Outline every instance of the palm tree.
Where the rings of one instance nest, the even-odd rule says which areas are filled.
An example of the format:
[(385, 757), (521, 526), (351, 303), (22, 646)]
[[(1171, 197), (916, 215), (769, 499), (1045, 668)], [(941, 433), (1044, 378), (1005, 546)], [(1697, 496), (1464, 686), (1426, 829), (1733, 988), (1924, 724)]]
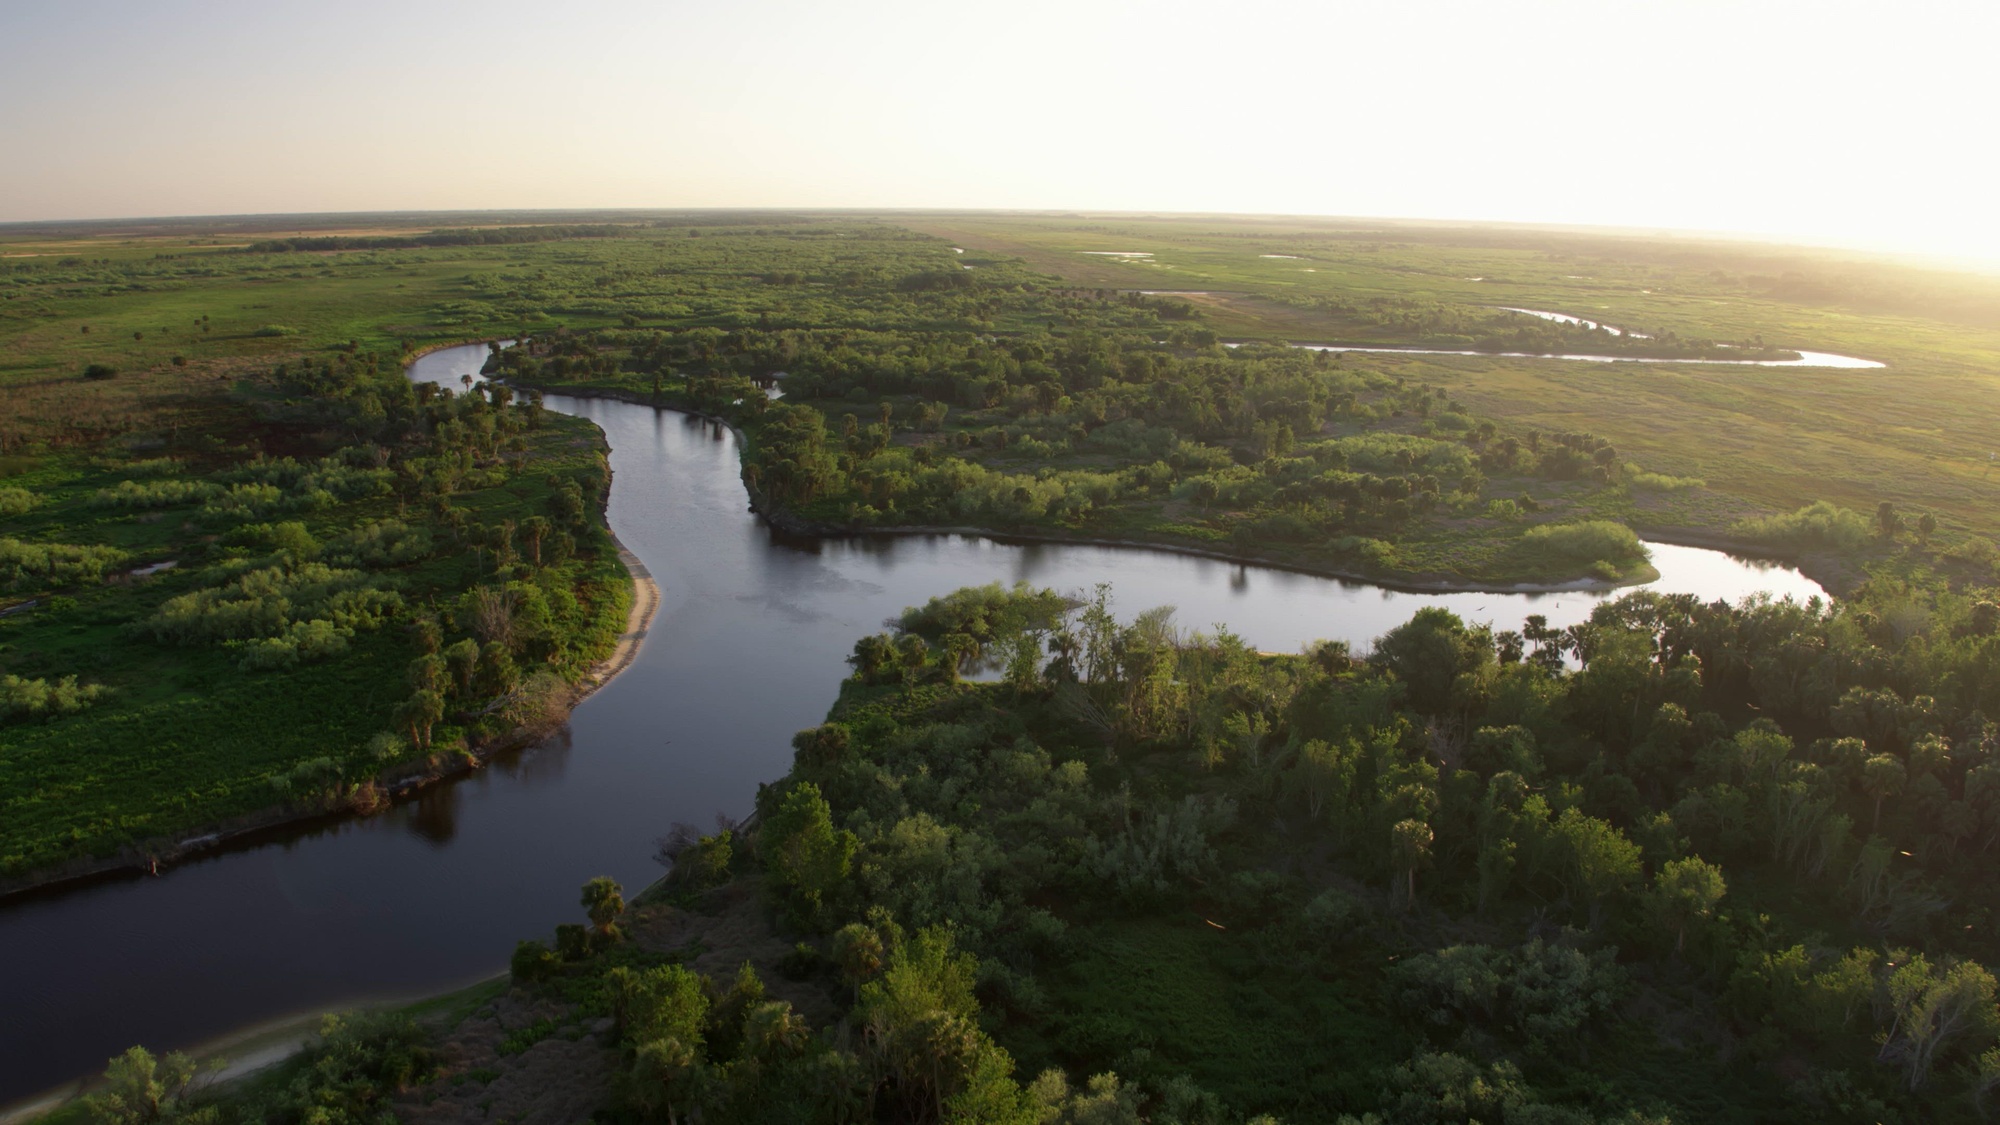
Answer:
[(1403, 900), (1406, 907), (1414, 902), (1414, 878), (1416, 870), (1429, 855), (1435, 834), (1426, 822), (1412, 818), (1399, 821), (1392, 830), (1392, 849), (1397, 865), (1403, 873)]
[(1871, 832), (1878, 828), (1882, 803), (1885, 797), (1895, 795), (1901, 791), (1907, 779), (1907, 769), (1902, 761), (1890, 755), (1880, 754), (1871, 757), (1863, 764), (1861, 784), (1863, 789), (1874, 801), (1874, 812)]

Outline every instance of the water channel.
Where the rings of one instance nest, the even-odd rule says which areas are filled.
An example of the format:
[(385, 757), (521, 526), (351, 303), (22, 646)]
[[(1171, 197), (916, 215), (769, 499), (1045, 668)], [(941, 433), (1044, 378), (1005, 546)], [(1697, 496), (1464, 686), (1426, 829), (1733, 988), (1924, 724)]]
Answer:
[[(714, 423), (653, 407), (549, 395), (547, 406), (603, 426), (613, 451), (609, 522), (660, 583), (663, 602), (635, 664), (576, 710), (564, 736), (371, 817), (314, 825), (162, 873), (0, 901), (0, 1105), (101, 1070), (106, 1058), (137, 1042), (158, 1050), (191, 1048), (223, 1034), (315, 1009), (445, 990), (502, 970), (515, 942), (579, 918), (578, 886), (603, 873), (634, 889), (654, 879), (653, 842), (674, 823), (749, 812), (757, 786), (789, 768), (791, 733), (817, 723), (834, 697), (853, 641), (905, 607), (968, 584), (1023, 581), (1070, 591), (1111, 581), (1121, 616), (1170, 603), (1186, 628), (1224, 623), (1260, 649), (1287, 651), (1324, 636), (1363, 644), (1432, 603), (1505, 629), (1538, 612), (1560, 626), (1583, 620), (1603, 594), (1421, 594), (1144, 549), (1018, 544), (962, 535), (802, 540), (780, 534), (747, 511), (733, 435)], [(1823, 591), (1793, 570), (1704, 550), (1655, 544), (1660, 590), (1735, 600), (1760, 591), (1803, 598)], [(413, 364), (411, 377), (454, 387), (483, 362), (485, 347), (436, 351)]]

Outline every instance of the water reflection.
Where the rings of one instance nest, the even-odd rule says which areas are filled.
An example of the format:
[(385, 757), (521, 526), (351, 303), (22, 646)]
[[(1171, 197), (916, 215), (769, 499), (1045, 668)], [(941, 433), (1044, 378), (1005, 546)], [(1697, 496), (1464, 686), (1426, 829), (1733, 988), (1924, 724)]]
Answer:
[(457, 835), (457, 820), (461, 794), (460, 787), (453, 785), (441, 785), (427, 790), (412, 803), (398, 810), (410, 832), (418, 838), (437, 846), (447, 845)]

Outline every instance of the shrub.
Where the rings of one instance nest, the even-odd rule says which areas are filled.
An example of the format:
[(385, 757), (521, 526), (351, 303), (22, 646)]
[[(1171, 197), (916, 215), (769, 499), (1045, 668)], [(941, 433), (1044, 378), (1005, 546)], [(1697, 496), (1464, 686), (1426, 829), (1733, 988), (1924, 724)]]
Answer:
[(12, 675), (0, 676), (0, 723), (5, 723), (73, 714), (86, 708), (107, 694), (110, 689), (98, 684), (79, 685), (75, 676), (68, 676), (52, 683), (45, 679), (26, 679)]
[(116, 377), (119, 371), (116, 367), (104, 364), (93, 363), (86, 366), (82, 372), (85, 379), (97, 381), (108, 380)]
[(413, 528), (397, 520), (385, 520), (370, 523), (356, 529), (327, 546), (324, 555), (329, 562), (350, 566), (383, 567), (402, 565), (429, 557), (432, 549), (432, 540), (429, 530), (422, 528)]
[(1361, 536), (1345, 536), (1335, 542), (1334, 549), (1339, 553), (1352, 559), (1364, 567), (1379, 569), (1392, 569), (1397, 563), (1397, 554), (1393, 545), (1383, 540)]
[(1553, 567), (1568, 569), (1588, 568), (1604, 573), (1598, 564), (1606, 564), (1614, 574), (1623, 567), (1647, 559), (1647, 552), (1634, 532), (1623, 524), (1604, 520), (1567, 524), (1543, 525), (1529, 529), (1521, 539), (1521, 551), (1531, 561)]
[(562, 958), (542, 941), (526, 940), (518, 942), (509, 964), (512, 977), (516, 983), (532, 983), (552, 976), (561, 966)]
[[(374, 580), (361, 571), (336, 569), (317, 562), (291, 568), (267, 567), (246, 571), (225, 584), (201, 589), (169, 599), (140, 628), (158, 640), (186, 644), (212, 641), (283, 637), (293, 642), (299, 660), (339, 650), (325, 630), (316, 626), (294, 633), (294, 622), (325, 622), (343, 639), (354, 631), (376, 628), (403, 607), (399, 594), (372, 586)], [(260, 659), (277, 659), (276, 651)]]
[(1645, 471), (1628, 461), (1623, 467), (1625, 478), (1630, 487), (1644, 491), (1667, 492), (1696, 490), (1706, 486), (1705, 480), (1695, 477), (1683, 477)]
[(131, 477), (150, 476), (162, 476), (181, 471), (185, 464), (177, 457), (160, 457), (129, 462), (123, 466), (123, 471)]
[(1540, 1054), (1572, 1049), (1593, 1021), (1609, 1012), (1625, 988), (1625, 976), (1615, 963), (1615, 949), (1602, 949), (1589, 953), (1536, 939), (1512, 951), (1477, 945), (1455, 945), (1408, 959), (1390, 973), (1401, 994), (1401, 1006), (1418, 1019), (1444, 1029), (1468, 1023), (1508, 1035)]
[(165, 479), (142, 484), (129, 480), (121, 481), (115, 488), (100, 489), (92, 496), (92, 506), (144, 509), (172, 506), (205, 500), (217, 493), (217, 486), (205, 482), (176, 479)]
[(1217, 856), (1209, 838), (1227, 829), (1235, 820), (1236, 805), (1228, 796), (1208, 800), (1190, 795), (1178, 806), (1168, 806), (1152, 818), (1125, 825), (1121, 833), (1084, 839), (1082, 869), (1134, 901), (1162, 898), (1211, 874)]
[(285, 337), (298, 335), (300, 330), (291, 326), (276, 324), (267, 324), (257, 329), (251, 334), (256, 337)]
[(291, 505), (282, 491), (276, 485), (238, 484), (230, 487), (227, 493), (213, 496), (204, 506), (203, 515), (225, 518), (246, 519), (258, 517)]
[(329, 620), (316, 619), (293, 622), (281, 635), (253, 640), (245, 644), (245, 655), (240, 665), (245, 669), (255, 671), (289, 667), (322, 659), (345, 650), (354, 630), (339, 627)]
[(1735, 526), (1737, 534), (1768, 545), (1794, 549), (1814, 549), (1856, 550), (1866, 544), (1872, 538), (1873, 526), (1870, 520), (1859, 513), (1822, 500), (1790, 513), (1745, 520)]
[(21, 516), (33, 509), (39, 501), (35, 494), (25, 489), (16, 487), (0, 487), (0, 516)]
[(1341, 889), (1328, 889), (1312, 899), (1302, 910), (1300, 919), (1307, 932), (1316, 942), (1337, 941), (1350, 937), (1370, 923), (1370, 912), (1366, 903)]
[(129, 558), (124, 551), (104, 546), (31, 543), (9, 538), (0, 538), (0, 583), (14, 588), (92, 582), (100, 580), (107, 571)]

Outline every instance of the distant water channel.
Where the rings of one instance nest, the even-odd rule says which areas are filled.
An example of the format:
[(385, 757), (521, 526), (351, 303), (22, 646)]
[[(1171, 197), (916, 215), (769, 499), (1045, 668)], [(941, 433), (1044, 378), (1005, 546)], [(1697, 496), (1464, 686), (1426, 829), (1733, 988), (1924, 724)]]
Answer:
[[(747, 511), (732, 434), (710, 421), (644, 406), (550, 395), (547, 406), (596, 421), (612, 444), (611, 526), (660, 582), (663, 600), (644, 649), (629, 670), (579, 707), (562, 737), (368, 818), (321, 824), (163, 873), (0, 902), (0, 1105), (100, 1070), (108, 1057), (137, 1042), (158, 1050), (193, 1047), (231, 1032), (324, 1007), (440, 991), (500, 972), (515, 943), (579, 917), (578, 886), (603, 873), (634, 889), (654, 879), (653, 842), (674, 823), (749, 813), (757, 786), (789, 768), (791, 733), (819, 722), (835, 695), (853, 641), (905, 607), (968, 584), (1023, 581), (1072, 591), (1111, 581), (1121, 616), (1170, 603), (1185, 628), (1224, 623), (1260, 649), (1288, 651), (1327, 636), (1362, 645), (1428, 604), (1507, 629), (1540, 612), (1558, 627), (1584, 620), (1602, 594), (1418, 594), (1152, 550), (1019, 544), (958, 535), (802, 540), (777, 533)], [(1823, 591), (1793, 570), (1699, 549), (1653, 545), (1661, 590), (1733, 600), (1761, 591), (1803, 598)], [(410, 376), (460, 389), (460, 376), (478, 371), (487, 349), (476, 345), (432, 353), (413, 364)]]

